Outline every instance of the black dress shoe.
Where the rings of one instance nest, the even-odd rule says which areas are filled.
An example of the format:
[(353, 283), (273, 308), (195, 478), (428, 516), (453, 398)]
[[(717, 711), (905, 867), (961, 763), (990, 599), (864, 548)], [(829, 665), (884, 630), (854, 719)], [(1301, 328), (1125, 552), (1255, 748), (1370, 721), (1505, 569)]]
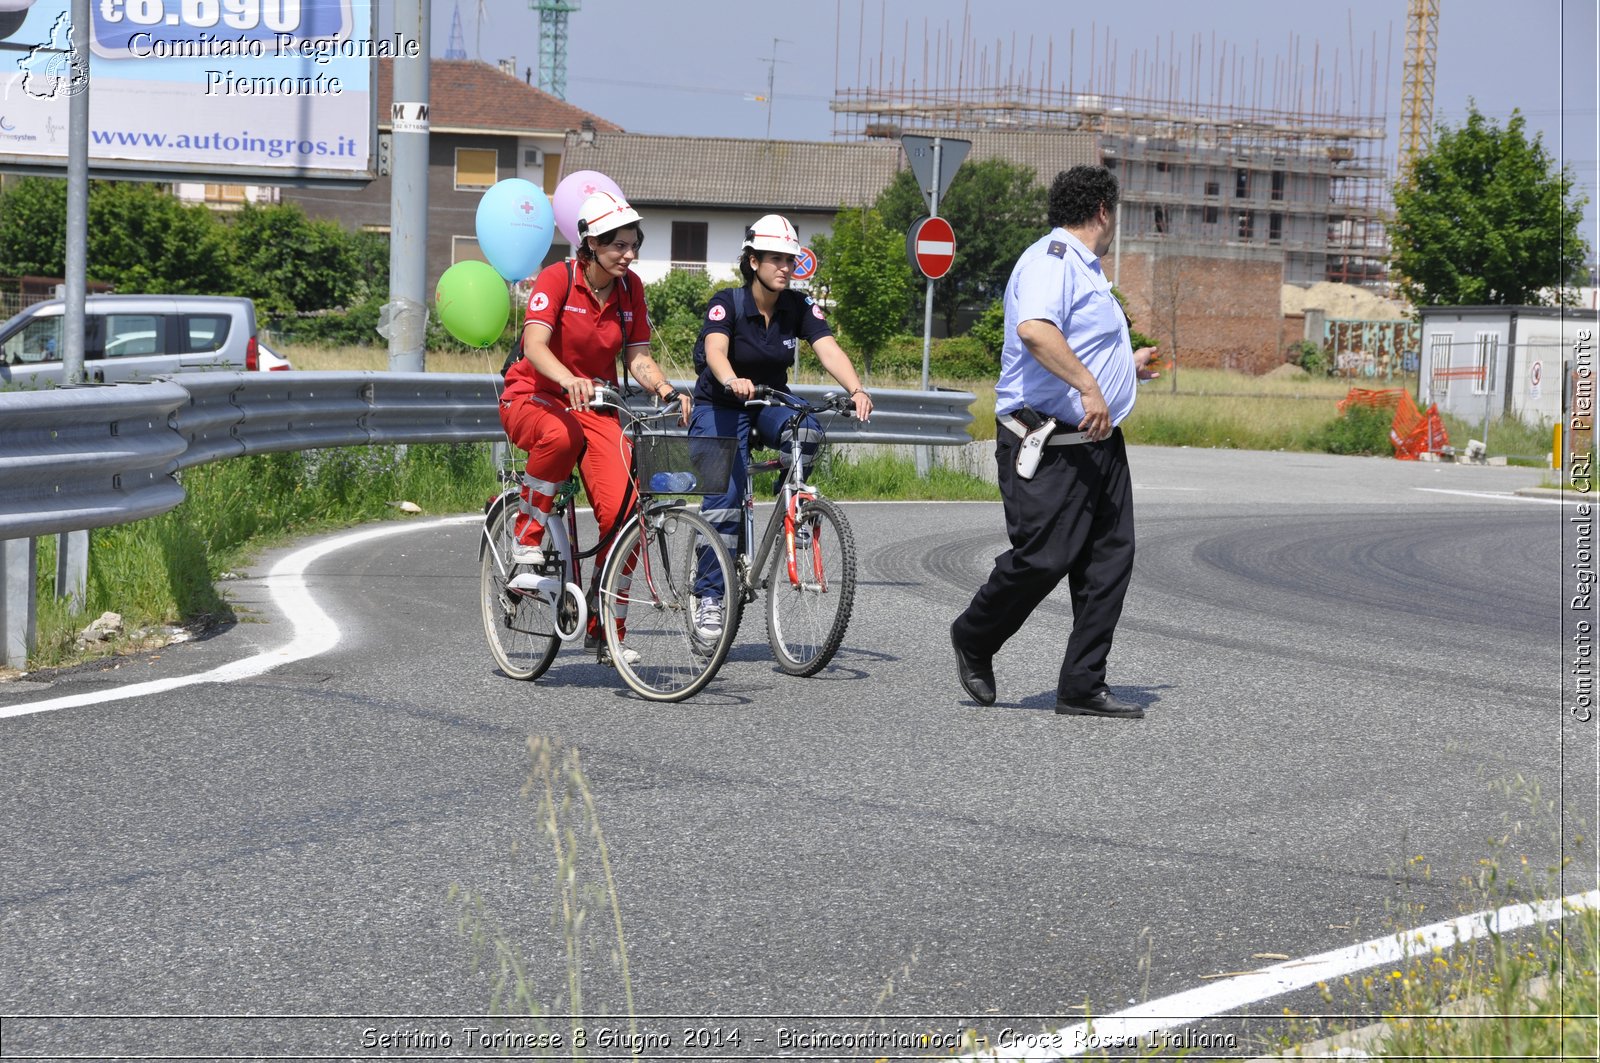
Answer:
[(1066, 699), (1058, 699), (1055, 709), (1056, 714), (1093, 716), (1125, 719), (1141, 719), (1146, 715), (1142, 706), (1120, 700), (1107, 690), (1103, 690), (1088, 698)]
[(996, 699), (995, 681), (992, 669), (992, 659), (981, 659), (964, 650), (957, 640), (952, 629), (951, 640), (955, 655), (959, 682), (970, 697), (981, 705), (987, 706), (995, 704)]

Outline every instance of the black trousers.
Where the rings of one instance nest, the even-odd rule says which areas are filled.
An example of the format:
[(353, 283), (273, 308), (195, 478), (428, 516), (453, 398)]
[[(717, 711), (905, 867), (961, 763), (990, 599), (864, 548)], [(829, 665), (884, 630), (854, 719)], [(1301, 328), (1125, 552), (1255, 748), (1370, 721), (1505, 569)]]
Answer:
[(1069, 585), (1074, 617), (1058, 682), (1058, 696), (1065, 699), (1089, 697), (1105, 689), (1106, 662), (1132, 573), (1134, 557), (1134, 525), (1131, 482), (1123, 436), (1119, 427), (1104, 441), (1046, 448), (1034, 478), (1024, 481), (1014, 470), (1019, 439), (1002, 425), (997, 434), (998, 477), (1011, 549), (999, 556), (987, 581), (952, 627), (953, 636), (970, 653), (992, 657), (1021, 627), (1031, 613), (1065, 577)]

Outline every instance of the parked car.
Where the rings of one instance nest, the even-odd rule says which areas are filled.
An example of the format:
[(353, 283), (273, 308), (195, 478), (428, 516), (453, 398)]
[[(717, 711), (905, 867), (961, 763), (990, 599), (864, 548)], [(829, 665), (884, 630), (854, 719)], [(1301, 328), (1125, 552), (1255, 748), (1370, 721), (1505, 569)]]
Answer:
[[(289, 361), (262, 347), (257, 337), (254, 305), (248, 298), (180, 295), (91, 295), (86, 297), (85, 381), (99, 383), (147, 379), (179, 373), (212, 370), (273, 371), (291, 369)], [(64, 303), (58, 299), (32, 305), (0, 326), (0, 387), (38, 388), (61, 384), (64, 380), (62, 350)]]

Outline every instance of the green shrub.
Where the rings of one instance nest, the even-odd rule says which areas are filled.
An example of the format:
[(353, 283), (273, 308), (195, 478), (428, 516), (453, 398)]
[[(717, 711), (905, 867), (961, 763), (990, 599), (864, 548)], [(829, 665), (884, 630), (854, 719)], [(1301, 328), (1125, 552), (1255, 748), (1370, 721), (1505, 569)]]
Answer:
[[(977, 379), (994, 377), (998, 373), (1000, 351), (998, 347), (990, 348), (980, 339), (969, 334), (960, 336), (932, 340), (929, 353), (931, 375), (942, 378)], [(902, 334), (892, 338), (874, 359), (873, 374), (907, 379), (919, 376), (922, 364), (923, 341), (921, 336)], [(862, 368), (860, 360), (856, 358), (858, 370)], [(845, 349), (855, 355), (847, 344)]]
[(986, 350), (993, 352), (995, 365), (998, 366), (1000, 354), (1004, 343), (1004, 304), (1002, 299), (995, 299), (984, 311), (969, 329), (968, 335), (982, 344)]
[(1394, 417), (1392, 410), (1352, 405), (1343, 415), (1326, 425), (1314, 438), (1316, 448), (1331, 454), (1353, 455), (1368, 455), (1391, 454), (1393, 450), (1390, 433)]
[(1328, 354), (1322, 347), (1308, 340), (1301, 340), (1290, 347), (1293, 363), (1312, 374), (1327, 374), (1332, 364)]

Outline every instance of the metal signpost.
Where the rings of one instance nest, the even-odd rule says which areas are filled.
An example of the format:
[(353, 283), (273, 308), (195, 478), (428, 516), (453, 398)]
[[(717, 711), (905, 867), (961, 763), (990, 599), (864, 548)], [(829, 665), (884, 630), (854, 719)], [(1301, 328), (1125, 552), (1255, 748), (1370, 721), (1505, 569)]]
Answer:
[[(904, 135), (901, 139), (903, 149), (933, 218), (937, 218), (939, 199), (949, 187), (957, 169), (970, 151), (971, 142), (937, 136), (931, 137)], [(929, 275), (925, 303), (925, 329), (921, 385), (925, 392), (929, 386), (933, 288), (934, 277)], [(918, 269), (922, 269), (908, 233), (908, 256)], [(948, 264), (938, 277), (948, 271)]]

